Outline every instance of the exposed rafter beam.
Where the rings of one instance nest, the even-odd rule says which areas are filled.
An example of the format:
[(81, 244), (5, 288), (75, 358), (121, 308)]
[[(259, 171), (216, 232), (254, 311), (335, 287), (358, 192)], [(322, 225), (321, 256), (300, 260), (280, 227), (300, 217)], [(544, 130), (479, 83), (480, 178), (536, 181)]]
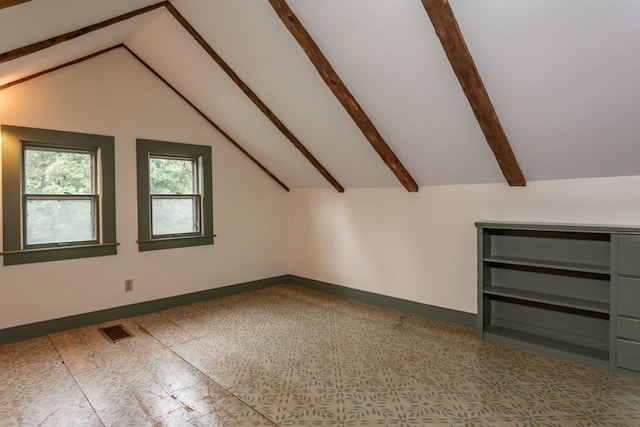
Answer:
[(407, 191), (418, 192), (418, 185), (385, 141), (344, 83), (340, 78), (308, 32), (289, 7), (285, 0), (268, 0), (281, 20), (305, 52), (316, 69), (325, 82), (343, 106), (377, 153), (391, 170)]
[(227, 133), (214, 122), (201, 110), (196, 106), (156, 71), (128, 47), (124, 45), (128, 52), (134, 57), (153, 74), (185, 102), (206, 121), (224, 137), (269, 176), (281, 186), (284, 190), (289, 191), (289, 188), (256, 159), (237, 142)]
[[(0, 64), (31, 54), (118, 23), (162, 7), (166, 8), (172, 15), (192, 36), (210, 56), (271, 121), (292, 143), (338, 192), (343, 192), (344, 188), (322, 165), (244, 82), (235, 73), (169, 1), (163, 1), (101, 22), (39, 42), (0, 54)], [(235, 145), (280, 185), (288, 191), (287, 187), (220, 128), (207, 117), (188, 100), (178, 93), (191, 106), (224, 136)], [(55, 70), (87, 59), (101, 53), (97, 53), (45, 71), (5, 85), (0, 88), (5, 88)]]
[(10, 87), (33, 79), (41, 76), (75, 64), (80, 63), (118, 48), (123, 47), (122, 43), (114, 46), (98, 51), (74, 60), (65, 63), (24, 77), (7, 83), (0, 86), (0, 91), (6, 89)]
[(0, 0), (0, 9), (1, 9), (13, 6), (30, 1), (31, 0)]
[(42, 50), (73, 39), (92, 32), (99, 30), (143, 14), (167, 5), (169, 1), (164, 1), (139, 9), (135, 10), (119, 16), (79, 29), (35, 43), (0, 54), (0, 63), (10, 61)]
[(41, 76), (85, 61), (119, 48), (124, 48), (136, 59), (175, 93), (226, 139), (238, 149), (285, 190), (289, 192), (289, 188), (256, 159), (248, 152), (228, 134), (222, 129), (165, 79), (130, 49), (125, 44), (118, 44), (57, 66), (27, 76), (0, 86), (0, 91), (21, 83), (34, 79)]
[(260, 110), (284, 135), (303, 155), (330, 184), (339, 192), (343, 192), (344, 188), (307, 149), (287, 127), (282, 122), (251, 89), (247, 84), (243, 82), (240, 78), (222, 58), (217, 53), (187, 20), (171, 3), (167, 2), (165, 6), (172, 15), (231, 79)]
[(449, 4), (448, 0), (422, 0), (423, 5), (430, 19), (453, 69), (469, 102), (489, 146), (493, 152), (505, 178), (510, 186), (526, 186), (526, 181), (510, 144), (500, 122), (487, 92)]

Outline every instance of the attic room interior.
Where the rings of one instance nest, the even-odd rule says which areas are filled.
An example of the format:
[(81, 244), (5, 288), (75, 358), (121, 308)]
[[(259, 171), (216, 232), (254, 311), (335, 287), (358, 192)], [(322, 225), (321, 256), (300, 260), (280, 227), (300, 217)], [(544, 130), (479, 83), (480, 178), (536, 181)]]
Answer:
[(265, 425), (417, 425), (640, 425), (640, 121), (640, 2), (583, 0), (306, 0), (0, 0), (1, 252), (0, 285), (0, 425)]

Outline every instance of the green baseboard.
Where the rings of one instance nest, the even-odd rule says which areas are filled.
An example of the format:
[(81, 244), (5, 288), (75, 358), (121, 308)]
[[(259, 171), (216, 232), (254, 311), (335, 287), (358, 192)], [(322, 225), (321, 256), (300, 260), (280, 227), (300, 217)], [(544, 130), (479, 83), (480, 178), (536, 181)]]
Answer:
[(202, 291), (144, 302), (61, 318), (8, 328), (0, 330), (0, 345), (38, 337), (67, 330), (129, 317), (137, 316), (179, 306), (254, 290), (289, 282), (289, 275), (275, 277), (243, 283)]
[(283, 275), (254, 281), (231, 285), (213, 289), (165, 298), (97, 311), (8, 328), (0, 330), (0, 345), (38, 337), (67, 330), (150, 313), (179, 306), (254, 290), (285, 283), (292, 283), (348, 298), (405, 312), (472, 327), (476, 325), (476, 314), (458, 311), (369, 292), (293, 275)]
[(416, 314), (448, 322), (476, 328), (476, 315), (474, 314), (430, 305), (369, 292), (298, 276), (290, 275), (290, 283), (294, 283), (303, 286), (372, 304), (390, 308), (409, 313)]

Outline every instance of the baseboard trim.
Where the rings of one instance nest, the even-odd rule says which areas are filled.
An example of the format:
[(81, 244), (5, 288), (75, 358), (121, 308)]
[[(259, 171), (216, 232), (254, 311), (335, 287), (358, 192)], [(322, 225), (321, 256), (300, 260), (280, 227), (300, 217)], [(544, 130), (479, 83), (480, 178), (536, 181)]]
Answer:
[(372, 304), (390, 308), (409, 313), (416, 314), (448, 322), (471, 327), (476, 327), (476, 314), (430, 305), (356, 289), (294, 275), (290, 275), (290, 282), (303, 286)]
[(472, 327), (476, 326), (476, 315), (464, 312), (430, 305), (355, 289), (330, 283), (294, 275), (283, 275), (274, 277), (231, 285), (218, 288), (149, 301), (76, 315), (7, 328), (0, 330), (0, 345), (38, 337), (67, 330), (150, 313), (180, 306), (264, 288), (283, 283), (292, 283), (340, 296), (405, 312)]
[(179, 306), (263, 288), (291, 281), (289, 275), (283, 275), (270, 278), (236, 284), (208, 290), (170, 297), (97, 311), (34, 323), (4, 329), (0, 329), (0, 345), (38, 337), (67, 330), (145, 314)]

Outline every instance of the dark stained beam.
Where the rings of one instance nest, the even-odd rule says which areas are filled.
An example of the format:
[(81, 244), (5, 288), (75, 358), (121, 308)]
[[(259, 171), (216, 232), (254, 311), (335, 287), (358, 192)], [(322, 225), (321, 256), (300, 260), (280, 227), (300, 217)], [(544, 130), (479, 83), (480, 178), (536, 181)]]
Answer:
[(225, 138), (261, 169), (264, 172), (280, 185), (284, 190), (289, 191), (289, 188), (256, 159), (237, 142), (227, 133), (214, 122), (201, 110), (197, 107), (187, 98), (173, 86), (133, 51), (125, 45), (124, 46), (128, 52), (134, 57), (148, 70), (160, 80), (169, 88), (192, 108), (196, 112)]
[(268, 0), (281, 20), (305, 52), (325, 82), (343, 106), (377, 153), (391, 170), (407, 191), (418, 192), (418, 185), (379, 133), (374, 125), (332, 67), (313, 39), (284, 0)]
[(83, 62), (119, 48), (124, 48), (154, 75), (166, 85), (224, 137), (262, 170), (285, 190), (289, 192), (289, 188), (256, 159), (229, 135), (207, 116), (188, 99), (129, 48), (123, 44), (119, 44), (82, 57), (31, 75), (10, 82), (0, 86), (0, 91), (61, 69)]
[(245, 94), (260, 110), (284, 135), (302, 154), (331, 185), (339, 192), (343, 192), (344, 188), (307, 149), (281, 121), (252, 90), (249, 86), (242, 81), (239, 77), (231, 68), (206, 41), (177, 9), (171, 3), (166, 2), (164, 6), (182, 26)]
[(526, 181), (513, 151), (487, 92), (449, 4), (448, 0), (422, 0), (423, 5), (432, 23), (450, 63), (467, 98), (489, 146), (493, 152), (504, 176), (510, 186), (526, 186)]
[(114, 46), (98, 51), (74, 60), (65, 63), (33, 74), (27, 76), (14, 81), (12, 81), (0, 86), (0, 91), (6, 89), (10, 87), (36, 78), (67, 67), (76, 64), (80, 63), (113, 50), (124, 46), (121, 44), (119, 44)]
[(31, 0), (0, 0), (0, 9), (1, 9), (13, 6), (30, 1)]
[(0, 54), (0, 63), (4, 63), (42, 50), (90, 33), (146, 13), (164, 6), (168, 5), (168, 0), (135, 10), (119, 16), (76, 30), (38, 42)]

